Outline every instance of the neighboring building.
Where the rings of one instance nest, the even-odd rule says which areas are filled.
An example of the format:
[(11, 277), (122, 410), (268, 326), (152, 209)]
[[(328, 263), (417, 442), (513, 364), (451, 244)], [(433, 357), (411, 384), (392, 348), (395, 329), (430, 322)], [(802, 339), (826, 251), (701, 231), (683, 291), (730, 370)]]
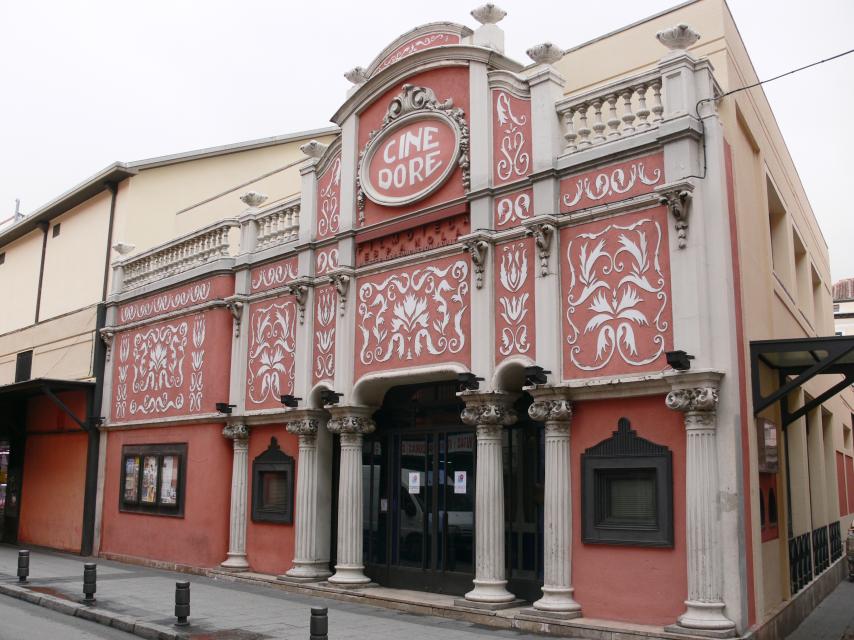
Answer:
[[(841, 535), (854, 513), (854, 450), (851, 443), (854, 342), (833, 335), (828, 250), (761, 88), (728, 93), (758, 81), (725, 2), (697, 0), (564, 52), (547, 43), (530, 48), (528, 66), (503, 56), (502, 10), (488, 4), (472, 12), (480, 27), (432, 22), (396, 38), (368, 65), (345, 74), (354, 83), (325, 138), (302, 145), (301, 184), (279, 189), (203, 161), (154, 161), (119, 183), (112, 242), (135, 243), (138, 252), (114, 259), (102, 336), (106, 345), (93, 547), (101, 557), (270, 575), (328, 594), (379, 583), (367, 597), (423, 604), (399, 589), (430, 591), (432, 611), (494, 624), (589, 638), (617, 629), (623, 636), (783, 637), (842, 576)], [(163, 229), (149, 219), (168, 214), (174, 221)], [(198, 189), (177, 203), (189, 183)]]
[(833, 310), (835, 329), (836, 335), (854, 335), (854, 278), (847, 278), (838, 282), (833, 285)]
[[(165, 241), (181, 233), (228, 215), (233, 192), (250, 184), (284, 199), (299, 190), (299, 146), (309, 138), (335, 132), (329, 128), (125, 164), (117, 162), (23, 219), (0, 231), (0, 288), (6, 301), (0, 319), (0, 540), (45, 546), (89, 554), (93, 549), (99, 432), (97, 426), (101, 403), (105, 347), (97, 335), (104, 325), (104, 303), (112, 273), (109, 262), (119, 255), (111, 246), (128, 239), (140, 250)], [(125, 241), (118, 247), (125, 252), (134, 248)]]

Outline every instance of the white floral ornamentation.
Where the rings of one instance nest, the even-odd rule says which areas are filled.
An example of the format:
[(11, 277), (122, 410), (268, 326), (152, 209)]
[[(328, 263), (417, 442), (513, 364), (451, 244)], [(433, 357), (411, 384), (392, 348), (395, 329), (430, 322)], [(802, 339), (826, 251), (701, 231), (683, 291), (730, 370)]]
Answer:
[(171, 398), (169, 390), (182, 388), (184, 382), (184, 366), (185, 350), (188, 340), (188, 325), (186, 321), (177, 323), (151, 328), (134, 336), (133, 355), (133, 367), (134, 375), (131, 387), (134, 394), (145, 394), (141, 402), (131, 400), (129, 408), (131, 414), (141, 413), (145, 414), (162, 412), (172, 408), (181, 409), (184, 405), (184, 395), (180, 392)]
[(318, 235), (322, 237), (337, 232), (339, 227), (339, 199), (341, 175), (341, 158), (338, 154), (333, 162), (329, 170), (331, 173), (331, 178), (328, 184), (321, 190), (320, 194), (318, 226)]
[(525, 192), (504, 197), (498, 200), (496, 205), (497, 225), (501, 226), (530, 218), (530, 214), (531, 198), (529, 193)]
[(501, 328), (501, 344), (498, 351), (505, 356), (515, 353), (526, 354), (532, 346), (529, 341), (527, 316), (529, 315), (529, 293), (521, 291), (527, 282), (528, 274), (528, 252), (524, 242), (503, 246), (499, 275), (499, 280), (503, 291), (499, 292), (500, 316), (506, 325)]
[[(566, 255), (569, 266), (570, 282), (566, 314), (569, 326), (567, 339), (571, 363), (584, 371), (595, 371), (603, 368), (616, 356), (630, 366), (643, 366), (656, 360), (663, 353), (668, 323), (663, 317), (667, 304), (666, 280), (659, 262), (662, 233), (659, 222), (646, 218), (627, 225), (610, 224), (597, 233), (582, 233), (568, 243)], [(591, 331), (597, 334), (595, 353), (591, 359), (588, 350), (584, 351), (578, 341)], [(590, 316), (582, 330), (575, 324), (574, 318), (585, 314)], [(619, 232), (616, 247), (610, 247), (608, 235), (610, 231)], [(642, 302), (656, 300), (651, 311), (642, 309)], [(656, 234), (650, 249), (648, 237), (649, 232)], [(642, 332), (643, 344), (639, 344), (636, 332)]]
[(444, 268), (430, 266), (390, 275), (380, 282), (362, 284), (359, 289), (358, 326), (362, 339), (359, 357), (363, 365), (386, 362), (394, 356), (399, 360), (411, 360), (424, 354), (435, 355), (459, 353), (464, 347), (466, 338), (462, 324), (467, 305), (469, 270), (467, 262), (459, 260)]
[(334, 288), (324, 288), (317, 291), (315, 343), (314, 366), (314, 376), (317, 380), (334, 378), (335, 369), (334, 349), (335, 343), (335, 318), (336, 304)]
[(607, 171), (597, 174), (592, 180), (588, 177), (577, 178), (576, 191), (572, 197), (569, 193), (562, 195), (562, 202), (565, 207), (572, 207), (579, 203), (584, 196), (596, 202), (608, 196), (625, 193), (634, 187), (638, 180), (648, 186), (656, 185), (661, 179), (661, 169), (655, 168), (652, 177), (647, 176), (643, 162), (638, 162), (631, 165), (627, 173), (622, 167), (609, 172)]
[[(291, 390), (294, 378), (295, 325), (295, 309), (292, 301), (279, 304), (274, 303), (252, 312), (251, 333), (248, 358), (248, 395), (253, 403), (260, 404), (267, 400), (279, 400), (283, 392)], [(283, 385), (283, 375), (286, 381)]]
[(251, 290), (254, 291), (263, 287), (269, 287), (286, 283), (297, 278), (297, 273), (291, 260), (279, 264), (259, 269), (251, 283)]
[(316, 259), (316, 271), (317, 275), (323, 275), (332, 270), (338, 268), (338, 260), (339, 252), (337, 247), (333, 247), (326, 251), (318, 251)]
[(523, 177), (527, 174), (530, 164), (530, 155), (524, 150), (525, 144), (525, 136), (522, 127), (527, 124), (528, 118), (524, 116), (517, 116), (513, 114), (510, 104), (510, 95), (502, 91), (496, 97), (496, 117), (503, 136), (499, 146), (501, 157), (496, 166), (497, 175), (503, 182), (516, 177)]
[(195, 318), (192, 338), (194, 349), (191, 354), (191, 367), (189, 393), (189, 412), (200, 411), (202, 407), (203, 387), (203, 365), (205, 352), (203, 348), (206, 329), (206, 323), (204, 315), (199, 315)]
[(207, 300), (211, 291), (211, 283), (208, 281), (193, 285), (183, 290), (169, 294), (164, 294), (157, 297), (121, 308), (120, 315), (121, 322), (127, 322), (176, 309), (191, 304), (197, 304)]
[(127, 362), (130, 351), (130, 341), (129, 336), (125, 335), (121, 337), (119, 354), (121, 358), (117, 368), (119, 383), (116, 388), (116, 394), (115, 417), (118, 419), (126, 417), (128, 392), (127, 385), (129, 364)]

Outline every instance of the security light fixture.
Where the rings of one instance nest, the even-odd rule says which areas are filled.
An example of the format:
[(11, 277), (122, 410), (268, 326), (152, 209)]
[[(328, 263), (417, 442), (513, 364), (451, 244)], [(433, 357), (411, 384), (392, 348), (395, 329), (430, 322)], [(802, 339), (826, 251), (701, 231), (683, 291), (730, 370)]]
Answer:
[(469, 372), (465, 373), (461, 373), (457, 375), (457, 381), (461, 390), (477, 390), (479, 387), (479, 382), (484, 381), (484, 377), (477, 377), (474, 373)]
[(343, 393), (338, 393), (328, 389), (323, 389), (320, 393), (320, 401), (322, 406), (331, 405), (335, 405), (339, 403), (339, 398), (343, 396)]
[(88, 418), (89, 424), (96, 427), (102, 425), (105, 421), (105, 417), (101, 416), (89, 416)]
[(665, 352), (667, 364), (676, 370), (685, 371), (690, 369), (690, 360), (694, 359), (693, 355), (688, 354), (683, 350), (675, 350), (677, 351)]
[(285, 406), (290, 408), (294, 408), (298, 407), (299, 402), (303, 399), (290, 394), (286, 394), (281, 396), (281, 403)]
[(553, 372), (536, 365), (531, 366), (524, 367), (525, 383), (526, 386), (541, 385), (546, 384), (548, 380), (547, 376)]
[(219, 402), (215, 404), (217, 412), (230, 415), (232, 413), (232, 409), (237, 406), (223, 402)]

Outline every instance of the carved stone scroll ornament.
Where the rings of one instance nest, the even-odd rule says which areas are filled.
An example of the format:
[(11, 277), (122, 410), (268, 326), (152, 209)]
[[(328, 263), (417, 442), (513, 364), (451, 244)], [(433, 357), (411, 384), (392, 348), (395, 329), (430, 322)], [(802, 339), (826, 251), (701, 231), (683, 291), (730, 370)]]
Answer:
[(340, 273), (329, 275), (330, 284), (334, 285), (339, 301), (340, 315), (343, 317), (345, 313), (347, 296), (350, 282), (350, 277), (345, 274)]
[(112, 346), (114, 340), (115, 334), (112, 330), (100, 329), (100, 335), (101, 339), (106, 347), (106, 351), (105, 356), (106, 362), (109, 362), (111, 358)]
[(300, 146), (300, 151), (305, 155), (316, 160), (321, 157), (328, 147), (328, 145), (312, 139), (311, 141)]
[(679, 24), (671, 28), (660, 31), (656, 34), (656, 38), (665, 46), (671, 50), (685, 50), (700, 39), (700, 34), (686, 24)]
[(254, 191), (250, 191), (240, 196), (240, 200), (250, 208), (256, 208), (262, 205), (269, 197), (265, 194)]
[(222, 434), (225, 438), (232, 440), (247, 440), (249, 437), (249, 430), (248, 426), (242, 423), (229, 423), (224, 428)]
[(286, 423), (286, 428), (288, 432), (300, 436), (313, 436), (317, 434), (320, 422), (317, 418), (304, 417), (299, 419), (289, 420)]
[(472, 10), (470, 13), (475, 20), (481, 24), (495, 24), (502, 20), (508, 13), (493, 3), (487, 3)]
[(530, 226), (526, 231), (526, 235), (533, 237), (538, 250), (540, 262), (540, 276), (547, 276), (549, 272), (548, 266), (555, 229), (553, 225), (546, 223), (539, 223)]
[(350, 414), (336, 416), (331, 418), (327, 424), (327, 429), (332, 433), (341, 435), (348, 434), (357, 434), (364, 435), (372, 433), (376, 427), (375, 422), (370, 418), (366, 416)]
[(500, 402), (482, 402), (484, 403), (469, 404), (461, 411), (461, 418), (464, 423), (476, 427), (480, 435), (493, 435), (500, 434), (502, 428), (514, 424), (517, 420), (517, 413), (509, 404)]
[(572, 418), (572, 409), (570, 401), (565, 399), (545, 399), (541, 400), (535, 400), (529, 407), (528, 414), (534, 421), (546, 423), (547, 429), (549, 423), (563, 423), (568, 428)]
[(355, 85), (359, 85), (363, 84), (369, 79), (366, 70), (360, 66), (356, 66), (343, 74), (348, 81)]
[(233, 317), (234, 334), (235, 338), (240, 336), (240, 331), (241, 321), (244, 305), (241, 301), (234, 300), (226, 303), (226, 305)]
[(659, 199), (659, 203), (667, 206), (668, 210), (675, 220), (675, 227), (677, 234), (679, 248), (684, 249), (687, 245), (688, 220), (692, 198), (691, 192), (684, 189), (672, 189), (662, 193)]
[(307, 285), (299, 283), (292, 283), (285, 286), (285, 292), (290, 295), (294, 296), (297, 305), (299, 322), (301, 326), (304, 324), (305, 316), (305, 311), (309, 289)]
[(472, 263), (476, 281), (476, 288), (481, 289), (483, 285), (485, 265), (489, 244), (484, 240), (479, 240), (476, 239), (465, 242), (463, 246), (470, 256)]
[(669, 392), (666, 398), (666, 406), (672, 410), (685, 412), (704, 411), (714, 412), (718, 401), (718, 392), (717, 388), (711, 387), (699, 387), (697, 388), (678, 389)]
[(401, 118), (414, 113), (433, 113), (442, 114), (453, 122), (459, 133), (459, 152), (457, 162), (462, 171), (463, 190), (467, 193), (470, 187), (469, 131), (463, 109), (454, 106), (451, 97), (441, 103), (432, 89), (404, 83), (401, 93), (392, 99), (379, 129), (370, 132), (367, 143), (360, 154), (356, 179), (357, 197), (357, 204), (359, 211), (359, 222), (364, 223), (364, 210), (367, 197), (363, 188), (361, 178), (363, 159), (373, 140)]
[(551, 42), (547, 42), (533, 46), (525, 52), (536, 64), (544, 64), (551, 65), (559, 61), (564, 56), (564, 51)]

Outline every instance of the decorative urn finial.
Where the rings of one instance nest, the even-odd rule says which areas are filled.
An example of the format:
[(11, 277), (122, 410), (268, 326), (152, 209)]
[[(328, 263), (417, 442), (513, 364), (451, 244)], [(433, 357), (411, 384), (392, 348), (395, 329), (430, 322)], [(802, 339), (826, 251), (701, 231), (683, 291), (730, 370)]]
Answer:
[(315, 159), (320, 158), (328, 147), (329, 146), (316, 140), (311, 140), (311, 141), (299, 147), (301, 152), (307, 156)]
[(495, 24), (502, 20), (508, 13), (493, 3), (487, 3), (474, 9), (470, 12), (473, 18), (478, 22), (484, 25), (489, 24)]
[(561, 59), (564, 55), (564, 51), (551, 42), (546, 42), (534, 46), (526, 51), (527, 55), (537, 64), (553, 64)]
[(356, 85), (362, 84), (367, 81), (368, 77), (365, 69), (360, 66), (356, 66), (343, 74), (345, 78), (353, 84)]
[(660, 31), (656, 34), (656, 38), (665, 46), (671, 50), (685, 50), (699, 40), (701, 36), (687, 24), (681, 23), (671, 28)]
[(240, 196), (240, 200), (249, 207), (257, 207), (264, 203), (268, 199), (268, 195), (258, 192), (254, 191), (250, 191)]

